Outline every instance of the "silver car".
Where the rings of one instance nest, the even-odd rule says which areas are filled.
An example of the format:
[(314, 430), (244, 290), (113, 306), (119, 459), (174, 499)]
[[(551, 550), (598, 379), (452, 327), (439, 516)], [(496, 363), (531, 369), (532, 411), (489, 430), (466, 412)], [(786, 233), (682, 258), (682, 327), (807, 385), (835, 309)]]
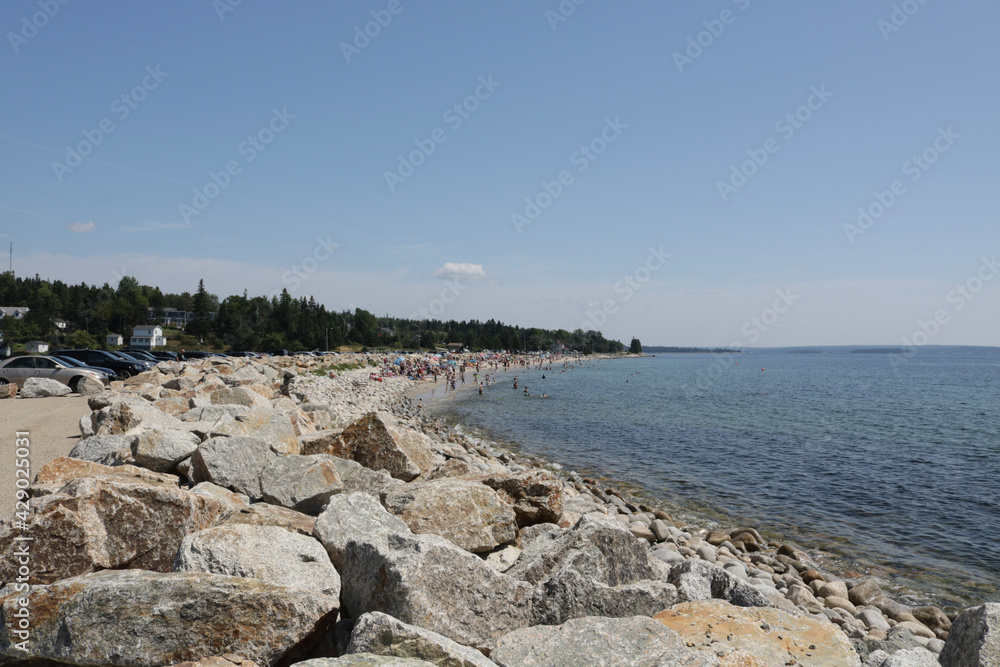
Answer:
[(106, 374), (82, 368), (71, 367), (50, 356), (35, 355), (13, 357), (0, 363), (0, 384), (15, 383), (21, 387), (28, 378), (35, 377), (53, 379), (67, 385), (72, 391), (77, 391), (79, 382), (85, 377), (90, 377), (106, 386), (110, 383)]

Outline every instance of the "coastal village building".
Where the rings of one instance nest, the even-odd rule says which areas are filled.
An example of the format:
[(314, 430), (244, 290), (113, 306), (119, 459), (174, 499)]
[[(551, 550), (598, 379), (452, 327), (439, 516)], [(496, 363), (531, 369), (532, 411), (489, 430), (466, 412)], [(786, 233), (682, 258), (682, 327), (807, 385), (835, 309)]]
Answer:
[(0, 319), (7, 317), (12, 317), (16, 319), (22, 319), (26, 313), (30, 312), (30, 308), (23, 306), (20, 307), (12, 306), (0, 307)]
[(113, 333), (109, 333), (106, 337), (106, 344), (109, 346), (122, 346), (124, 342), (122, 334)]
[(49, 350), (49, 343), (42, 341), (30, 341), (25, 345), (27, 354), (46, 354)]
[(55, 318), (54, 323), (55, 327), (61, 331), (65, 331), (70, 323), (66, 320), (59, 318)]
[(166, 345), (166, 340), (163, 334), (162, 328), (158, 325), (142, 325), (134, 328), (130, 341), (130, 346), (139, 349), (153, 349), (157, 347), (162, 347)]

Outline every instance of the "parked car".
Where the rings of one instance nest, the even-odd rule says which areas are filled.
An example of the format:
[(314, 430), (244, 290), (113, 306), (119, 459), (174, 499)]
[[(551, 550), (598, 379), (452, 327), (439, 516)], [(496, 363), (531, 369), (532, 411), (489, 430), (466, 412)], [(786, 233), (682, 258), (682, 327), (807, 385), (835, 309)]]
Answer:
[(254, 358), (260, 358), (261, 355), (259, 353), (248, 351), (237, 351), (229, 350), (224, 354), (229, 357)]
[(125, 353), (132, 357), (142, 360), (149, 361), (154, 364), (159, 363), (160, 360), (154, 356), (147, 350), (125, 348), (120, 351)]
[(179, 356), (177, 353), (166, 351), (150, 351), (149, 354), (156, 358), (160, 361), (180, 361)]
[(275, 350), (271, 350), (265, 353), (271, 356), (289, 356), (290, 352), (285, 349), (276, 349)]
[(155, 364), (147, 360), (122, 351), (112, 351), (109, 353), (125, 360), (137, 362), (137, 363), (141, 364), (146, 371), (151, 370)]
[(132, 360), (121, 358), (107, 351), (86, 349), (60, 350), (60, 356), (67, 356), (78, 360), (90, 366), (102, 367), (113, 370), (117, 375), (119, 379), (124, 379), (148, 370), (145, 365), (136, 360)]
[(183, 353), (182, 360), (192, 360), (205, 359), (214, 356), (213, 353), (202, 351), (193, 350), (195, 351), (186, 351)]
[(26, 380), (33, 377), (53, 379), (66, 385), (75, 392), (83, 378), (88, 377), (97, 381), (106, 386), (110, 382), (106, 374), (92, 370), (73, 367), (67, 365), (50, 356), (42, 355), (27, 355), (8, 358), (0, 363), (0, 384), (15, 383), (22, 386)]
[(90, 366), (82, 362), (71, 357), (65, 357), (58, 354), (50, 355), (57, 360), (69, 366), (96, 371), (107, 375), (110, 380), (116, 379), (117, 375), (116, 372), (108, 368)]

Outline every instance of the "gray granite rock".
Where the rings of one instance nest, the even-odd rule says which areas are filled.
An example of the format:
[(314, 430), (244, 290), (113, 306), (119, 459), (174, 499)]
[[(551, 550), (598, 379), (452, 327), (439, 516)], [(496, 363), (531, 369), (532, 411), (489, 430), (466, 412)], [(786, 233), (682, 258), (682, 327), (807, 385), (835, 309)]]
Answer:
[(410, 534), (409, 528), (401, 519), (389, 513), (370, 495), (359, 492), (334, 496), (316, 520), (313, 535), (322, 543), (338, 571), (343, 571), (345, 549), (351, 540), (362, 539), (371, 539), (392, 534)]
[(593, 665), (643, 667), (681, 666), (686, 667), (708, 667), (720, 665), (718, 660), (713, 654), (693, 651), (684, 646), (676, 632), (645, 616), (621, 618), (585, 617), (571, 620), (559, 626), (534, 626), (514, 631), (501, 638), (491, 656), (495, 663), (501, 667), (578, 667), (582, 665)]
[(347, 649), (349, 654), (363, 653), (425, 660), (434, 664), (458, 667), (496, 667), (495, 663), (476, 650), (459, 644), (440, 634), (406, 623), (380, 612), (368, 612), (356, 620)]
[(210, 528), (189, 535), (182, 541), (174, 563), (174, 570), (178, 572), (203, 572), (255, 579), (326, 596), (331, 600), (331, 609), (339, 608), (340, 578), (322, 545), (315, 539), (277, 527), (242, 524), (230, 524)]
[(157, 472), (171, 472), (178, 463), (192, 455), (201, 443), (200, 438), (188, 430), (167, 429), (169, 430), (147, 429), (135, 437), (130, 444), (133, 460), (138, 465)]
[(261, 478), (263, 501), (292, 509), (306, 514), (317, 515), (322, 511), (331, 497), (342, 492), (343, 484), (335, 466), (329, 457), (321, 455), (310, 456), (290, 455), (277, 458), (263, 471)]
[(344, 553), (342, 601), (348, 615), (355, 618), (372, 611), (380, 611), (403, 621), (441, 634), (459, 643), (481, 650), (489, 650), (498, 638), (514, 629), (527, 626), (531, 621), (531, 586), (494, 570), (479, 558), (436, 535), (391, 534), (381, 537), (349, 540)]
[(940, 662), (943, 667), (994, 667), (1000, 664), (1000, 603), (987, 603), (968, 609), (953, 621), (950, 632), (940, 655)]
[(255, 500), (262, 499), (261, 473), (278, 457), (267, 440), (246, 436), (220, 436), (208, 440), (201, 444), (191, 457), (192, 471), (196, 482), (208, 481), (244, 494)]

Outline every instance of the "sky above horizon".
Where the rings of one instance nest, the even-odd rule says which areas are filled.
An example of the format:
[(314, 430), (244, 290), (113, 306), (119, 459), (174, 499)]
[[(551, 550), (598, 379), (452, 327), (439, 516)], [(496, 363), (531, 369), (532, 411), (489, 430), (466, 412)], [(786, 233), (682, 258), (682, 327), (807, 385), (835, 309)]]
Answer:
[(12, 242), (17, 275), (114, 286), (123, 274), (170, 292), (194, 291), (200, 278), (214, 294), (313, 296), (332, 310), (362, 307), (378, 315), (488, 320), (548, 328), (593, 328), (627, 343), (634, 335), (647, 345), (744, 346), (949, 344), (1000, 345), (999, 186), (1000, 43), (995, 37), (1000, 5), (988, 1), (853, 0), (824, 4), (722, 0), (705, 3), (614, 3), (598, 0), (487, 3), (394, 1), (284, 3), (232, 0), (101, 2), (11, 0), (0, 5), (0, 66), (6, 97), (0, 128), (0, 245)]

